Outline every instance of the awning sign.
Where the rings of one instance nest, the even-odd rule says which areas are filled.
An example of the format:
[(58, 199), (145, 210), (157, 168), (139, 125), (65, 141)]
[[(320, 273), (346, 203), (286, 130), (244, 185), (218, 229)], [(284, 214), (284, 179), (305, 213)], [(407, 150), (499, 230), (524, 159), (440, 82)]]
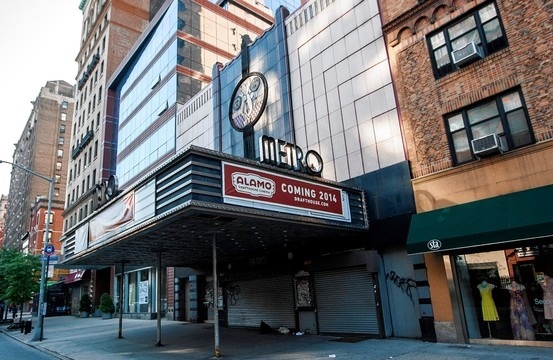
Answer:
[(270, 172), (223, 162), (223, 194), (224, 202), (244, 206), (293, 214), (323, 218), (342, 221), (350, 221), (349, 204), (347, 195), (342, 189), (313, 181), (303, 180)]

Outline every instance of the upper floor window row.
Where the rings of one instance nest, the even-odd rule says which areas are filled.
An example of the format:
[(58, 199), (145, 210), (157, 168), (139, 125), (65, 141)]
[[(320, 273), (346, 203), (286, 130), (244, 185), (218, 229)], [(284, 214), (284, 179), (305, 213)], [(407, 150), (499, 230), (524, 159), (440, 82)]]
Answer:
[(508, 46), (505, 33), (496, 4), (493, 2), (475, 10), (467, 16), (439, 31), (430, 35), (428, 41), (434, 73), (436, 78), (440, 78), (461, 68), (462, 67), (502, 49)]
[(471, 161), (483, 156), (507, 151), (531, 144), (535, 141), (527, 113), (526, 107), (520, 90), (512, 90), (508, 92), (484, 101), (449, 115), (445, 117), (446, 125), (454, 164), (459, 164)]

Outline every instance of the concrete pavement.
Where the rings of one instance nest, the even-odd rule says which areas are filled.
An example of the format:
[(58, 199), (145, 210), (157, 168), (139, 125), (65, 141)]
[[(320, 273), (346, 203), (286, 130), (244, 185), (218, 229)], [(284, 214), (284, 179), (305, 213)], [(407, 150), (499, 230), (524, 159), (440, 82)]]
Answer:
[[(70, 316), (44, 317), (43, 341), (32, 341), (33, 334), (25, 334), (18, 331), (7, 331), (7, 325), (0, 325), (0, 331), (42, 351), (51, 353), (60, 359), (90, 360), (97, 359), (192, 359), (214, 359), (214, 324), (194, 324), (162, 319), (161, 342), (162, 346), (156, 346), (157, 338), (157, 322), (153, 320), (139, 320), (123, 319), (122, 339), (118, 338), (119, 319), (79, 318)], [(222, 358), (246, 360), (252, 359), (277, 360), (345, 359), (349, 360), (374, 359), (419, 360), (473, 360), (477, 359), (496, 360), (516, 359), (525, 360), (553, 360), (553, 348), (541, 348), (522, 346), (429, 343), (414, 339), (367, 339), (355, 342), (350, 338), (340, 338), (331, 336), (262, 334), (255, 330), (239, 329), (230, 329), (220, 327), (220, 346)], [(33, 318), (33, 327), (37, 319)]]

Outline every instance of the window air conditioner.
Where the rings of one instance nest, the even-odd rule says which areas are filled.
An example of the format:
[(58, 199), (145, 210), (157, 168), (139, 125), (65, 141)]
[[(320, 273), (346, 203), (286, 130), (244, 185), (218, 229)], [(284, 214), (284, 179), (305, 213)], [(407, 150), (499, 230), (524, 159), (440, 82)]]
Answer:
[(500, 136), (497, 134), (494, 133), (475, 139), (471, 141), (473, 151), (475, 155), (479, 156), (483, 156), (492, 154), (500, 152), (501, 154), (504, 150), (504, 148)]
[(479, 59), (483, 58), (482, 52), (479, 46), (473, 42), (469, 42), (464, 46), (458, 49), (453, 50), (451, 54), (453, 59), (454, 64), (460, 67), (467, 65)]

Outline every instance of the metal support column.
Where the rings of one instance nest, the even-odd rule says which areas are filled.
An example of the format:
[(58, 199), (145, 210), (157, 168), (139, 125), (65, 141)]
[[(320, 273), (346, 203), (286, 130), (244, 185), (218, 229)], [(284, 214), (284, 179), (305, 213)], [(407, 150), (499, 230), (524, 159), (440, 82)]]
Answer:
[(213, 235), (213, 293), (214, 315), (214, 356), (217, 358), (221, 357), (221, 354), (219, 342), (219, 325), (218, 302), (218, 283), (217, 260), (217, 256), (216, 243), (217, 235), (215, 232)]
[(121, 265), (121, 275), (119, 287), (119, 304), (118, 308), (119, 314), (119, 333), (118, 338), (123, 338), (122, 333), (122, 323), (123, 317), (122, 312), (123, 308), (124, 296), (123, 292), (124, 288), (124, 262), (122, 262)]
[(161, 308), (162, 304), (161, 299), (161, 284), (162, 276), (161, 278), (162, 264), (162, 259), (161, 250), (158, 253), (158, 259), (157, 280), (157, 284), (156, 288), (157, 296), (157, 339), (156, 346), (163, 346), (161, 342)]

